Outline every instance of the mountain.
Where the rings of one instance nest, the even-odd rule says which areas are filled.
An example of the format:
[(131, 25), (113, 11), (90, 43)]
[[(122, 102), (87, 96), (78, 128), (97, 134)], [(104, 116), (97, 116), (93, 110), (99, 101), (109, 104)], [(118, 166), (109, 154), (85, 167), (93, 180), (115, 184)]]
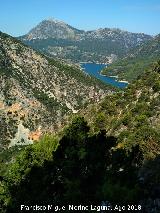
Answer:
[(80, 108), (85, 107), (86, 104), (93, 101), (99, 101), (102, 97), (113, 89), (108, 87), (100, 81), (87, 75), (76, 66), (48, 58), (38, 53), (32, 49), (24, 45), (20, 42), (12, 37), (0, 32), (0, 124), (1, 128), (0, 133), (0, 150), (3, 151), (15, 145), (20, 145), (33, 143), (33, 141), (37, 141), (45, 132), (53, 132), (58, 128), (63, 125), (64, 119), (65, 116), (70, 113), (76, 113)]
[(112, 64), (104, 70), (102, 72), (103, 74), (117, 76), (121, 79), (125, 79), (129, 81), (131, 81), (135, 79), (145, 71), (149, 66), (155, 62), (160, 59), (160, 34), (159, 34), (152, 39), (137, 47), (129, 51), (129, 53), (123, 58)]
[(40, 39), (54, 38), (63, 39), (73, 39), (77, 40), (81, 37), (79, 36), (84, 33), (84, 31), (74, 28), (67, 24), (61, 21), (53, 19), (48, 19), (50, 20), (45, 20), (43, 21), (34, 28), (26, 35), (25, 35), (23, 39), (29, 40)]
[(85, 31), (76, 29), (65, 23), (61, 21), (54, 20), (44, 20), (34, 28), (27, 34), (18, 38), (21, 40), (21, 41), (37, 50), (39, 50), (43, 53), (47, 54), (51, 56), (56, 56), (60, 58), (67, 59), (76, 62), (88, 61), (104, 63), (110, 63), (118, 58), (123, 56), (132, 48), (148, 40), (152, 39), (152, 36), (141, 33), (132, 33), (118, 29), (114, 29), (107, 28), (89, 31)]

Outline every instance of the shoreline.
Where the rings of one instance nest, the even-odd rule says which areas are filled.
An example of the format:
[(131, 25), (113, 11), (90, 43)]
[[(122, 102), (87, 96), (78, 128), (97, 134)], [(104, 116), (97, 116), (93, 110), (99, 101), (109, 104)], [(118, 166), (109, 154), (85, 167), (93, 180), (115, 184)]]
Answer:
[[(118, 75), (113, 76), (115, 75), (109, 76), (105, 75), (101, 73), (103, 71), (101, 70), (96, 73), (99, 74), (101, 76), (112, 79), (116, 82), (118, 83), (127, 84), (128, 86), (129, 82), (125, 80), (120, 80), (118, 77)], [(87, 74), (90, 75), (88, 72), (87, 73), (84, 67), (83, 69), (81, 65), (84, 64), (102, 64), (102, 63), (88, 62), (79, 62), (80, 69)], [(104, 64), (102, 65), (106, 65), (106, 68), (108, 64)], [(98, 79), (100, 78), (93, 76)], [(101, 79), (100, 79), (100, 80), (104, 81)]]
[(118, 80), (118, 75), (116, 76), (110, 76), (108, 77), (117, 78)]
[(92, 62), (88, 61), (90, 62), (79, 62), (79, 64), (89, 64), (87, 63), (92, 64), (102, 64), (107, 66), (109, 64), (107, 63), (102, 63), (96, 62)]
[(115, 81), (122, 83), (130, 84), (129, 83), (129, 82), (125, 80), (118, 80), (118, 76), (108, 76), (103, 74), (102, 75), (100, 71), (99, 73), (100, 75), (106, 77), (108, 77), (116, 79)]
[(117, 82), (125, 83), (129, 84), (129, 82), (124, 80), (120, 80)]

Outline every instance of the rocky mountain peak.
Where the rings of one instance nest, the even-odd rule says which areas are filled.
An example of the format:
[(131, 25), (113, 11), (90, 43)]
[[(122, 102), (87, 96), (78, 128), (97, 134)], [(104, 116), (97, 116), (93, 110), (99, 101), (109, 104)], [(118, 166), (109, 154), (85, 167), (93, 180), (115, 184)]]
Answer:
[(60, 20), (54, 18), (50, 18), (45, 20), (46, 21), (60, 24), (62, 23), (66, 25), (66, 23)]
[(51, 18), (47, 20), (44, 20), (41, 22), (35, 27), (31, 30), (29, 32), (25, 37), (26, 40), (41, 39), (53, 38), (66, 39), (76, 39), (77, 34), (79, 34), (79, 30), (78, 30), (74, 28), (62, 21), (52, 18)]

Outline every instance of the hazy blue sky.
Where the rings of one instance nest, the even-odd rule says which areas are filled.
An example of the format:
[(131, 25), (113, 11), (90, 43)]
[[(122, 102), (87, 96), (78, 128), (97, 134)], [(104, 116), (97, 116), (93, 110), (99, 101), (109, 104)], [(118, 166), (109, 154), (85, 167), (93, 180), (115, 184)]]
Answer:
[(154, 35), (160, 33), (160, 0), (1, 0), (0, 5), (0, 31), (5, 32), (14, 36), (22, 35), (26, 33), (41, 21), (52, 17), (58, 19), (62, 20), (75, 27), (80, 29), (89, 30), (101, 28), (106, 27), (116, 27), (133, 32), (142, 32)]

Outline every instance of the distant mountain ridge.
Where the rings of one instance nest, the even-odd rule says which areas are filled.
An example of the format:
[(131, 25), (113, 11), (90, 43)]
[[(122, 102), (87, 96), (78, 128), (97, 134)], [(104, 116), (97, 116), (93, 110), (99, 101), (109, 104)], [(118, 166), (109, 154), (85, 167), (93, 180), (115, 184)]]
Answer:
[(61, 21), (53, 19), (44, 20), (35, 27), (27, 34), (23, 36), (19, 37), (20, 40), (34, 48), (52, 56), (56, 56), (62, 58), (71, 60), (75, 62), (86, 61), (110, 63), (116, 59), (121, 57), (125, 55), (130, 49), (148, 40), (152, 39), (152, 36), (141, 33), (133, 33), (114, 28), (113, 29), (107, 28), (89, 31), (80, 30), (73, 27)]

